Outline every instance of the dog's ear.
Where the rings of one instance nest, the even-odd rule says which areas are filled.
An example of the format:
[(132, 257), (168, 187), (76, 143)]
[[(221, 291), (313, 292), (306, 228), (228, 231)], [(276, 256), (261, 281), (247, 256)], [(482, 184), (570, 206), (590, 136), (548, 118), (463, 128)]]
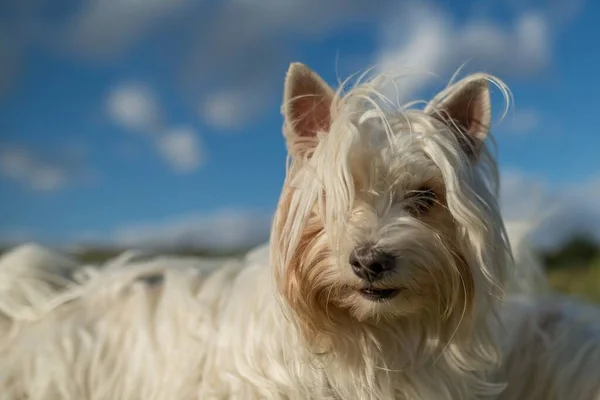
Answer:
[(318, 75), (306, 66), (300, 63), (291, 63), (285, 80), (283, 105), (284, 125), (284, 132), (290, 153), (295, 156), (310, 155), (318, 143), (318, 133), (328, 133), (331, 125), (331, 108), (335, 93), (333, 89)]
[(489, 89), (489, 77), (484, 74), (474, 74), (451, 85), (434, 97), (425, 108), (426, 112), (438, 118), (448, 125), (452, 131), (457, 134), (462, 148), (471, 159), (475, 160), (488, 134), (491, 121), (491, 105)]

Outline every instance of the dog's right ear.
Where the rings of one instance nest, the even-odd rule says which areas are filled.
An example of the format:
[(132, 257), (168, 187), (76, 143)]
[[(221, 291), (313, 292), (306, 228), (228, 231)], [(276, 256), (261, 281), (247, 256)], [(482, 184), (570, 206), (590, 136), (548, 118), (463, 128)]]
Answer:
[(331, 125), (331, 108), (335, 93), (333, 89), (317, 74), (302, 63), (292, 63), (289, 68), (285, 79), (283, 104), (284, 130), (289, 152), (294, 156), (310, 156), (318, 144), (319, 134), (328, 133)]
[(496, 79), (486, 74), (477, 73), (464, 78), (443, 90), (426, 106), (425, 112), (433, 115), (451, 126), (453, 131), (457, 136), (463, 150), (472, 160), (476, 160), (484, 141), (488, 135), (491, 121), (491, 105), (489, 87), (489, 81)]

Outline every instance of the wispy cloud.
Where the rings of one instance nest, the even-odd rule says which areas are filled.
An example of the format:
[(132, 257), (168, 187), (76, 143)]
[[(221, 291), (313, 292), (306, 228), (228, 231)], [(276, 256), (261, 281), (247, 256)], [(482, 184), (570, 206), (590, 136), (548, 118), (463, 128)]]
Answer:
[(530, 109), (518, 109), (513, 113), (509, 114), (506, 121), (506, 128), (512, 133), (519, 135), (525, 135), (530, 134), (536, 130), (540, 126), (542, 119), (541, 115), (537, 111)]
[(501, 203), (505, 217), (512, 220), (528, 220), (540, 224), (534, 235), (534, 242), (543, 247), (553, 247), (559, 245), (574, 234), (589, 234), (600, 241), (600, 176), (585, 181), (559, 185), (553, 185), (539, 177), (516, 171), (504, 171), (502, 183)]
[[(212, 126), (224, 130), (237, 128), (264, 112), (268, 106), (279, 99), (281, 80), (296, 42), (309, 41), (357, 23), (370, 23), (381, 27), (381, 39), (371, 59), (362, 53), (363, 68), (372, 64), (408, 68), (445, 75), (469, 59), (471, 66), (518, 76), (535, 76), (552, 62), (554, 42), (558, 27), (573, 21), (574, 16), (581, 12), (583, 1), (563, 2), (551, 1), (543, 4), (519, 1), (501, 4), (503, 13), (510, 16), (510, 23), (499, 22), (491, 12), (487, 17), (462, 15), (460, 24), (438, 4), (424, 2), (377, 0), (297, 0), (275, 1), (226, 0), (219, 2), (200, 0), (89, 0), (81, 2), (74, 10), (54, 19), (38, 18), (44, 1), (34, 0), (14, 16), (8, 35), (13, 38), (19, 26), (35, 26), (25, 43), (36, 42), (67, 52), (76, 57), (94, 57), (106, 60), (118, 59), (149, 38), (160, 36), (164, 42), (156, 49), (158, 57), (175, 61), (181, 68), (175, 76), (183, 90), (182, 96), (198, 113), (198, 117)], [(420, 88), (423, 82), (416, 78), (406, 84), (409, 92)], [(125, 96), (131, 107), (138, 101), (147, 101)], [(123, 113), (122, 118), (135, 118), (141, 114), (127, 116)], [(332, 67), (337, 57), (331, 54)]]
[(157, 148), (159, 153), (168, 164), (176, 171), (182, 173), (186, 173), (196, 171), (206, 161), (206, 157), (204, 148), (200, 141), (199, 137), (193, 129), (188, 127), (181, 127), (172, 129), (161, 135), (157, 140)]
[(408, 2), (402, 4), (396, 13), (391, 13), (383, 22), (380, 48), (376, 57), (379, 68), (388, 72), (408, 74), (407, 78), (399, 82), (402, 100), (413, 97), (415, 93), (431, 81), (431, 73), (446, 79), (466, 61), (469, 69), (480, 69), (505, 76), (522, 76), (529, 77), (541, 71), (551, 62), (552, 52), (552, 39), (549, 33), (548, 21), (543, 14), (531, 12), (517, 15), (510, 26), (500, 25), (489, 19), (475, 18), (457, 24), (451, 16), (432, 3), (424, 2)]
[(116, 123), (131, 131), (151, 134), (155, 134), (162, 124), (161, 109), (156, 93), (150, 85), (137, 82), (124, 82), (114, 87), (108, 95), (106, 103), (108, 116)]
[(56, 28), (61, 47), (86, 56), (96, 58), (110, 58), (122, 55), (126, 51), (134, 45), (140, 42), (144, 37), (167, 23), (169, 21), (177, 20), (188, 8), (186, 7), (200, 2), (195, 0), (149, 0), (145, 1), (127, 0), (86, 0), (81, 3), (77, 11), (63, 21), (62, 26)]
[(228, 89), (217, 91), (200, 102), (199, 113), (202, 119), (212, 126), (225, 131), (230, 130), (235, 130), (244, 126), (244, 123), (253, 118), (256, 114), (260, 113), (268, 102), (266, 94), (258, 88), (241, 88), (236, 89)]
[(267, 213), (238, 209), (226, 209), (208, 214), (194, 214), (178, 216), (161, 221), (155, 221), (117, 228), (113, 234), (113, 240), (120, 245), (130, 247), (181, 247), (192, 246), (218, 249), (222, 250), (239, 249), (259, 244), (268, 239), (271, 222), (271, 214)]
[[(378, 21), (393, 2), (388, 0), (335, 0), (323, 1), (313, 0), (265, 1), (227, 0), (208, 12), (202, 23), (196, 23), (193, 35), (197, 39), (191, 45), (182, 65), (182, 76), (190, 97), (195, 99), (199, 105), (200, 117), (213, 126), (225, 130), (239, 127), (264, 112), (269, 105), (279, 100), (281, 81), (291, 58), (288, 38), (293, 37), (299, 40), (312, 40), (322, 34), (342, 29), (352, 23)], [(213, 85), (215, 79), (223, 83), (219, 88)], [(333, 53), (331, 59), (332, 66), (336, 59)]]
[[(269, 2), (227, 1), (215, 10), (207, 24), (198, 24), (195, 42), (189, 56), (183, 64), (186, 87), (193, 93), (201, 93), (200, 114), (203, 119), (214, 126), (223, 129), (236, 128), (263, 112), (267, 105), (278, 99), (281, 78), (290, 59), (284, 40), (278, 39), (290, 34), (300, 39), (310, 39), (324, 32), (331, 32), (358, 21), (370, 21), (381, 27), (380, 41), (371, 59), (363, 57), (362, 69), (374, 65), (388, 69), (411, 70), (423, 75), (414, 75), (401, 83), (403, 97), (412, 95), (427, 83), (426, 73), (435, 73), (445, 79), (467, 60), (469, 68), (479, 68), (508, 77), (537, 77), (552, 63), (556, 29), (558, 25), (568, 23), (571, 19), (557, 17), (561, 14), (553, 4), (538, 4), (519, 7), (503, 6), (511, 18), (509, 23), (498, 20), (492, 12), (487, 17), (463, 15), (460, 22), (438, 5), (426, 2), (356, 1), (330, 1), (321, 3), (291, 0), (284, 2)], [(227, 84), (212, 90), (210, 84), (215, 78)], [(245, 18), (233, 24), (228, 23), (243, 14)], [(580, 12), (579, 6), (569, 11), (573, 14)]]
[(52, 155), (47, 152), (36, 151), (30, 148), (23, 146), (4, 144), (0, 149), (0, 176), (15, 181), (33, 190), (40, 191), (55, 191), (61, 189), (74, 182), (83, 180), (90, 177), (82, 159), (78, 155), (65, 150)]
[(178, 173), (190, 173), (199, 169), (206, 159), (206, 152), (199, 136), (195, 129), (189, 126), (181, 127), (170, 127), (166, 124), (162, 105), (159, 96), (150, 85), (138, 82), (123, 82), (115, 86), (109, 93), (106, 100), (107, 115), (116, 124), (128, 132), (142, 133), (146, 138), (142, 139), (152, 141), (157, 153), (167, 164), (172, 170)]

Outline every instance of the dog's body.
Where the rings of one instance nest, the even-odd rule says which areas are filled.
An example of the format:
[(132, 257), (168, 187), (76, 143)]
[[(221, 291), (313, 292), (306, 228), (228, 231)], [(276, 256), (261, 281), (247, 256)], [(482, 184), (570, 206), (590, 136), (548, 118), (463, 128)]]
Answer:
[[(219, 267), (188, 260), (181, 269), (173, 258), (150, 261), (121, 260), (106, 268), (78, 276), (78, 282), (58, 288), (50, 302), (36, 306), (37, 314), (26, 319), (11, 311), (11, 334), (0, 336), (0, 397), (8, 399), (240, 399), (408, 399), (595, 400), (600, 398), (600, 334), (589, 321), (575, 322), (580, 313), (598, 320), (599, 312), (572, 305), (556, 297), (535, 299), (530, 292), (538, 286), (515, 281), (515, 276), (535, 278), (535, 261), (520, 243), (511, 243), (517, 251), (517, 275), (512, 274), (511, 246), (496, 203), (495, 162), (483, 146), (490, 120), (488, 83), (490, 76), (474, 75), (447, 88), (421, 111), (382, 106), (374, 80), (358, 86), (342, 97), (304, 66), (293, 65), (287, 78), (284, 107), (286, 140), (292, 158), (275, 217), (270, 243), (241, 260), (231, 260)], [(523, 293), (503, 299), (507, 289)]]
[[(296, 330), (282, 314), (276, 299), (266, 248), (262, 247), (242, 261), (231, 260), (219, 268), (189, 259), (158, 258), (149, 260), (114, 262), (86, 280), (58, 293), (55, 298), (62, 298), (52, 311), (48, 310), (32, 321), (16, 318), (12, 339), (4, 338), (0, 352), (0, 399), (118, 400), (123, 399), (337, 399), (347, 395), (359, 399), (455, 399), (472, 394), (461, 385), (464, 375), (447, 375), (443, 358), (435, 367), (430, 359), (420, 367), (403, 372), (368, 371), (369, 361), (362, 358), (378, 344), (388, 349), (398, 346), (394, 338), (362, 337), (338, 355), (316, 356), (306, 351)], [(596, 368), (599, 358), (598, 333), (577, 331), (570, 321), (572, 311), (556, 300), (535, 302), (528, 296), (515, 298), (506, 304), (507, 327), (497, 330), (509, 360), (491, 374), (496, 383), (508, 378), (511, 383), (497, 399), (597, 399)], [(371, 386), (352, 383), (360, 373), (381, 391), (374, 394)], [(573, 350), (584, 349), (583, 334), (594, 347), (581, 354)], [(398, 362), (394, 351), (387, 351), (386, 363)], [(562, 338), (554, 333), (559, 330), (572, 332)], [(148, 278), (162, 276), (161, 283)]]

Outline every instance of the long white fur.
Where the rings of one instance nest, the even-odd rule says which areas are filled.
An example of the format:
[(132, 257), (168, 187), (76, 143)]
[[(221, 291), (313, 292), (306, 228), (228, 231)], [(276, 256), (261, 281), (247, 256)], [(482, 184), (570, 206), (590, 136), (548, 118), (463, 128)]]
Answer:
[[(278, 319), (272, 299), (268, 300), (270, 283), (266, 269), (268, 246), (261, 246), (239, 262), (231, 261), (219, 269), (188, 258), (158, 258), (137, 262), (109, 262), (99, 267), (89, 281), (67, 291), (74, 293), (74, 304), (65, 303), (60, 313), (47, 311), (34, 322), (15, 313), (10, 319), (21, 329), (9, 339), (3, 337), (0, 355), (0, 399), (121, 399), (132, 398), (169, 399), (282, 398), (275, 393), (279, 385), (294, 388), (288, 363), (277, 354), (277, 344), (293, 352), (293, 336), (281, 338), (282, 319)], [(552, 336), (544, 343), (537, 324), (540, 313), (548, 310), (548, 303), (514, 295), (505, 314), (509, 331), (514, 331), (505, 342), (508, 353), (504, 371), (512, 382), (499, 399), (595, 399), (597, 394), (576, 395), (577, 387), (582, 392), (594, 385), (599, 357), (598, 334), (581, 326), (569, 336), (569, 330), (574, 328), (569, 317), (559, 321), (563, 336)], [(1, 272), (15, 276), (19, 268), (45, 276), (45, 265), (73, 265), (72, 261), (55, 253), (43, 266), (36, 261), (51, 254), (46, 249), (23, 246), (0, 259)], [(224, 379), (218, 369), (224, 365), (239, 372), (244, 378), (234, 376)], [(147, 284), (144, 278), (157, 273), (165, 278), (162, 285)], [(271, 324), (263, 326), (255, 325), (262, 313), (271, 314)], [(541, 365), (557, 370), (546, 376), (533, 374)], [(238, 343), (239, 353), (226, 353), (234, 341)], [(270, 382), (262, 377), (266, 370), (279, 381)], [(593, 348), (589, 352), (580, 340), (583, 334)], [(589, 310), (592, 322), (598, 322), (598, 310)], [(3, 300), (15, 295), (2, 290), (0, 296)], [(248, 379), (257, 386), (252, 389), (240, 379)], [(220, 384), (214, 386), (204, 383), (209, 377)], [(582, 313), (585, 309), (580, 306), (567, 312)], [(311, 398), (299, 390), (295, 398)], [(218, 351), (218, 342), (225, 343), (225, 350)], [(522, 264), (519, 269), (530, 269), (532, 264)], [(573, 350), (581, 350), (577, 357), (573, 357)], [(262, 306), (256, 303), (257, 297), (262, 299)], [(15, 258), (14, 253), (28, 256)], [(244, 350), (243, 341), (250, 340)]]
[(507, 292), (510, 294), (526, 294), (534, 296), (548, 293), (550, 290), (549, 283), (545, 274), (544, 268), (531, 242), (531, 237), (538, 228), (538, 224), (531, 220), (525, 220), (517, 221), (507, 220), (505, 224), (509, 240), (512, 250), (515, 266), (512, 270), (512, 274), (507, 285)]
[(503, 310), (503, 321), (506, 327), (499, 330), (507, 335), (503, 337), (504, 355), (501, 367), (495, 374), (508, 382), (505, 391), (499, 396), (499, 400), (526, 399), (600, 399), (600, 313), (597, 307), (576, 301), (567, 297), (554, 294), (535, 297), (524, 295), (511, 296), (505, 303)]
[[(434, 176), (440, 170), (447, 189), (449, 207), (465, 229), (455, 232), (469, 262), (477, 267), (472, 269), (475, 288), (475, 316), (468, 324), (460, 308), (455, 311), (448, 329), (441, 325), (441, 318), (421, 314), (407, 315), (389, 324), (356, 323), (352, 320), (332, 322), (327, 337), (316, 338), (310, 345), (328, 353), (322, 361), (323, 379), (328, 381), (338, 398), (461, 398), (498, 393), (499, 385), (486, 379), (487, 370), (499, 361), (499, 352), (487, 321), (503, 288), (507, 255), (502, 242), (503, 224), (493, 212), (495, 208), (494, 163), (485, 151), (481, 155), (480, 169), (467, 168), (466, 155), (458, 149), (458, 140), (449, 134), (436, 134), (439, 130), (448, 128), (428, 114), (414, 109), (382, 107), (376, 79), (352, 88), (332, 106), (332, 124), (329, 132), (322, 136), (310, 159), (298, 157), (292, 162), (286, 185), (301, 188), (291, 193), (288, 212), (276, 216), (272, 238), (272, 261), (279, 275), (283, 276), (298, 256), (296, 251), (304, 230), (303, 221), (309, 220), (316, 203), (328, 237), (318, 239), (330, 243), (336, 263), (313, 267), (325, 271), (319, 283), (330, 287), (342, 281), (353, 286), (351, 271), (344, 266), (357, 237), (366, 235), (373, 231), (392, 231), (385, 237), (404, 253), (414, 252), (414, 262), (437, 266), (439, 258), (448, 263), (448, 267), (439, 265), (447, 282), (439, 282), (439, 288), (449, 292), (449, 296), (460, 295), (462, 280), (453, 273), (451, 250), (426, 226), (411, 218), (385, 213), (391, 217), (383, 221), (375, 217), (370, 200), (365, 201), (362, 208), (356, 209), (358, 192), (353, 184), (359, 170), (366, 172), (370, 192), (383, 203), (376, 208), (389, 209), (387, 189), (395, 176), (382, 176), (380, 171), (399, 171), (395, 174)], [(411, 299), (401, 300), (382, 312), (383, 306), (363, 301), (357, 295), (350, 295), (346, 301), (358, 319), (393, 313), (411, 314), (414, 310), (395, 307), (413, 307)], [(283, 306), (296, 331), (300, 331), (305, 317)], [(310, 386), (316, 377), (311, 376), (298, 383), (319, 397), (325, 394)], [(347, 215), (367, 215), (367, 219), (349, 223)], [(318, 258), (319, 243), (305, 261)], [(402, 284), (413, 284), (415, 293), (421, 282), (417, 279)], [(472, 322), (478, 329), (467, 328)], [(428, 310), (435, 314), (440, 312), (433, 308)], [(355, 350), (356, 343), (362, 343), (359, 349)], [(332, 318), (329, 309), (326, 318)], [(493, 207), (488, 210), (482, 203)]]
[[(456, 140), (436, 133), (444, 127), (421, 110), (387, 107), (384, 113), (374, 79), (339, 95), (329, 136), (322, 139), (311, 159), (292, 160), (286, 184), (300, 188), (276, 217), (271, 242), (250, 253), (242, 260), (229, 260), (220, 265), (201, 260), (166, 257), (143, 259), (125, 256), (101, 266), (81, 266), (78, 274), (69, 272), (64, 284), (55, 287), (36, 277), (62, 274), (45, 267), (60, 264), (73, 271), (73, 263), (56, 255), (39, 264), (40, 249), (18, 258), (19, 250), (0, 258), (0, 275), (20, 286), (6, 285), (0, 291), (0, 329), (0, 399), (13, 400), (228, 399), (440, 399), (600, 400), (600, 334), (595, 328), (600, 312), (555, 298), (546, 299), (532, 296), (545, 284), (539, 264), (527, 244), (522, 225), (505, 226), (497, 210), (494, 158), (483, 148), (479, 169), (472, 171)], [(356, 208), (353, 178), (357, 168), (368, 171), (378, 157), (384, 167), (396, 162), (397, 170), (412, 168), (411, 173), (439, 170), (449, 191), (448, 207), (459, 224), (461, 236), (456, 239), (473, 275), (475, 292), (474, 313), (461, 315), (460, 301), (449, 329), (434, 317), (436, 309), (407, 308), (406, 304), (371, 305), (349, 296), (347, 319), (331, 320), (332, 335), (315, 336), (316, 341), (308, 344), (300, 316), (282, 293), (279, 279), (286, 274), (310, 214), (319, 209), (329, 238), (317, 238), (332, 249), (333, 260), (325, 280), (353, 282), (342, 267), (351, 243), (373, 219), (348, 220), (345, 213)], [(378, 220), (392, 233), (384, 238), (394, 246), (413, 246), (415, 265), (436, 265), (442, 258), (452, 265), (450, 255), (425, 226), (399, 214), (394, 218)], [(460, 296), (460, 282), (452, 269), (440, 272), (450, 280), (438, 283), (441, 291)], [(406, 155), (403, 162), (385, 155), (387, 142)], [(509, 246), (514, 249), (517, 274), (512, 273)], [(39, 291), (44, 294), (33, 302), (22, 294)], [(410, 238), (399, 229), (399, 222), (416, 236)], [(586, 322), (573, 323), (581, 314), (589, 317)], [(326, 203), (320, 196), (324, 187), (328, 193)], [(25, 270), (34, 279), (21, 279)], [(398, 139), (398, 132), (412, 133)], [(368, 138), (365, 132), (380, 133)]]
[[(210, 357), (214, 367), (231, 363), (246, 365), (244, 373), (251, 376), (256, 365), (248, 357), (257, 357), (256, 350), (265, 356), (263, 368), (279, 369), (283, 385), (295, 386), (287, 379), (284, 360), (269, 359), (268, 346), (292, 338), (278, 337), (276, 304), (269, 298), (271, 286), (267, 269), (267, 246), (259, 247), (242, 261), (231, 261), (217, 267), (191, 258), (155, 258), (139, 261), (127, 257), (120, 257), (96, 268), (77, 266), (91, 269), (80, 284), (67, 279), (77, 268), (75, 261), (38, 246), (24, 245), (0, 258), (0, 272), (7, 282), (18, 282), (20, 286), (5, 286), (0, 293), (0, 300), (12, 302), (3, 306), (4, 318), (13, 324), (15, 332), (10, 338), (3, 337), (0, 355), (0, 398), (13, 399), (26, 398), (101, 399), (150, 398), (156, 399), (217, 398), (261, 398), (268, 395), (268, 385), (260, 391), (260, 385), (252, 393), (243, 388), (236, 396), (231, 394), (231, 388), (207, 385), (201, 382), (210, 376), (216, 382), (223, 381), (218, 368), (202, 368)], [(243, 351), (235, 357), (228, 357), (217, 350), (219, 342), (246, 339), (254, 336), (256, 349), (244, 357)], [(58, 271), (62, 279), (71, 283), (58, 287), (49, 295), (49, 286), (40, 286), (38, 280)], [(272, 314), (272, 325), (261, 327), (243, 322), (260, 318), (256, 313)], [(43, 301), (22, 300), (27, 293), (47, 294)], [(234, 287), (241, 302), (227, 300)], [(259, 308), (255, 302), (257, 297), (267, 304)], [(24, 280), (23, 271), (38, 279)], [(159, 275), (162, 281), (154, 283), (148, 278)], [(55, 309), (50, 311), (46, 307), (53, 299)], [(243, 386), (232, 377), (230, 385)], [(262, 296), (257, 290), (261, 286), (265, 289)], [(273, 354), (282, 350), (274, 347)], [(257, 383), (265, 378), (255, 377)], [(223, 326), (230, 321), (229, 329)]]
[(36, 319), (39, 310), (54, 299), (56, 295), (72, 282), (71, 276), (78, 267), (76, 262), (33, 243), (28, 243), (11, 250), (4, 254), (0, 260), (0, 346), (6, 341), (6, 337), (14, 334), (14, 321), (27, 321)]

